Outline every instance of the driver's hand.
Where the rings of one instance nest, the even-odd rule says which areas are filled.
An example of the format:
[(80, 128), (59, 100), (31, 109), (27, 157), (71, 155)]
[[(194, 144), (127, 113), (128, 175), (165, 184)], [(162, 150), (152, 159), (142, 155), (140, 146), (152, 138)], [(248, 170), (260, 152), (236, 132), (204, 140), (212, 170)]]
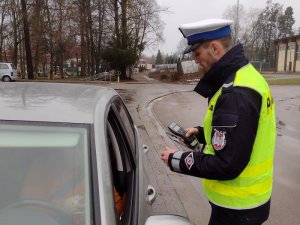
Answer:
[(193, 127), (194, 128), (187, 128), (185, 129), (186, 133), (186, 137), (188, 137), (192, 135), (198, 135), (199, 134), (199, 130), (198, 129)]
[(64, 204), (65, 208), (71, 212), (71, 213), (76, 214), (80, 214), (84, 213), (85, 204), (84, 197), (79, 195), (75, 195), (68, 198), (67, 199)]

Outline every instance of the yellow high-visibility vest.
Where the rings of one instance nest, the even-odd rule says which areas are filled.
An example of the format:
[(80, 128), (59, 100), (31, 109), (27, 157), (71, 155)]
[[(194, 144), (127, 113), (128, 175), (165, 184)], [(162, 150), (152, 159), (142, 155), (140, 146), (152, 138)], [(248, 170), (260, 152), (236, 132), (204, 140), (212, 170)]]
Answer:
[[(203, 179), (204, 193), (211, 202), (217, 205), (228, 208), (237, 209), (244, 209), (257, 207), (267, 202), (270, 198), (272, 190), (273, 168), (273, 163), (276, 135), (276, 130), (275, 107), (269, 86), (260, 73), (250, 64), (248, 64), (237, 71), (233, 82), (233, 86), (245, 87), (253, 89), (260, 94), (262, 98), (262, 102), (257, 132), (254, 143), (249, 163), (239, 176), (235, 179), (222, 181)], [(212, 120), (215, 107), (217, 101), (222, 92), (222, 86), (210, 101), (206, 115), (204, 119), (204, 132), (207, 145), (204, 151), (205, 154), (215, 154), (212, 144)], [(240, 146), (242, 152), (244, 146)]]

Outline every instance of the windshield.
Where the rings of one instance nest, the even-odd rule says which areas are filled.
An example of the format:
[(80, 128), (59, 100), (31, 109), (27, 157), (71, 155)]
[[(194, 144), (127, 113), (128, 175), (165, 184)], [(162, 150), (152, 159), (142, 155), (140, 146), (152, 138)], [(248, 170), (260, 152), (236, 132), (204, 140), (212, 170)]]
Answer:
[(88, 151), (87, 128), (79, 127), (34, 126), (24, 125), (14, 125), (0, 124), (0, 224), (29, 225), (39, 225), (43, 224), (52, 225), (90, 225), (90, 192)]

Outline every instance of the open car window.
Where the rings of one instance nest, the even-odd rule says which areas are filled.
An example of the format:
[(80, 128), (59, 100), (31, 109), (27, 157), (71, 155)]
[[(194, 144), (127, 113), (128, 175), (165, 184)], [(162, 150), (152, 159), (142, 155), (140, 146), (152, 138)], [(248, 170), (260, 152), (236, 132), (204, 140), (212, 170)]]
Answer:
[(115, 211), (117, 224), (131, 224), (132, 219), (133, 206), (134, 186), (135, 179), (134, 175), (135, 164), (133, 160), (132, 151), (129, 144), (130, 140), (127, 139), (127, 135), (123, 129), (123, 125), (119, 118), (116, 114), (119, 111), (115, 111), (113, 106), (109, 113), (108, 118), (107, 132), (108, 136), (108, 146), (110, 154), (110, 162), (112, 174), (113, 181), (113, 185), (112, 189), (114, 198)]
[(53, 224), (66, 225), (91, 225), (91, 203), (90, 184), (88, 131), (87, 127), (70, 127), (45, 125), (9, 124), (0, 124), (0, 224), (7, 224), (24, 225)]

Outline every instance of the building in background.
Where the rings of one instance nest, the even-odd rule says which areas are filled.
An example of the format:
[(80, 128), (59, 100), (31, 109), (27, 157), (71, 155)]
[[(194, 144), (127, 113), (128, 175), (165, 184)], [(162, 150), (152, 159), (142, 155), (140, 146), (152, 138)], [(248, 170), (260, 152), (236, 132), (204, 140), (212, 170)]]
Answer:
[(172, 72), (176, 72), (177, 70), (177, 64), (157, 64), (159, 65), (155, 65), (155, 70), (159, 72), (166, 72), (164, 71)]
[(143, 68), (147, 70), (151, 70), (153, 67), (153, 66), (150, 62), (150, 60), (144, 57), (141, 57), (138, 62), (138, 68)]
[(276, 40), (274, 42), (276, 49), (276, 72), (293, 72), (300, 73), (300, 34), (298, 35), (292, 36)]
[(182, 70), (184, 74), (190, 74), (198, 72), (200, 68), (200, 65), (195, 62), (195, 60), (184, 60), (186, 61), (181, 61)]

